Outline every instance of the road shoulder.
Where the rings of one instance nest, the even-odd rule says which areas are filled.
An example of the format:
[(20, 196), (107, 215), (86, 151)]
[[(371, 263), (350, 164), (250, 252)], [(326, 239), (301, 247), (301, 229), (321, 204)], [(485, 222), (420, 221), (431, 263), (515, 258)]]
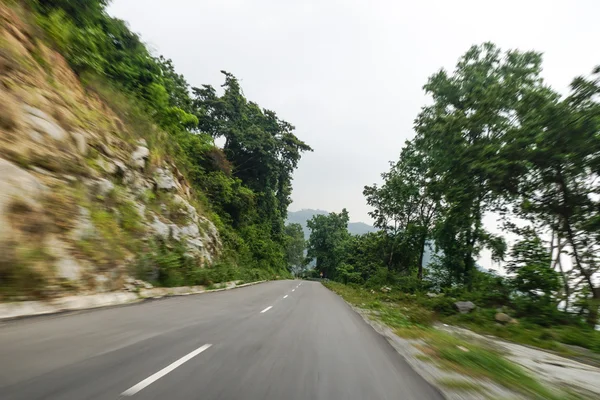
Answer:
[(235, 289), (267, 282), (265, 280), (240, 284), (236, 281), (223, 283), (221, 288), (209, 289), (203, 286), (193, 286), (166, 288), (157, 288), (141, 289), (136, 292), (130, 292), (124, 291), (65, 297), (43, 301), (31, 301), (15, 302), (0, 304), (0, 321), (8, 321), (16, 319), (60, 313), (110, 307), (138, 303), (150, 299), (157, 299), (166, 297), (192, 295)]
[[(483, 336), (467, 330), (443, 325), (436, 328), (422, 328), (417, 326), (393, 327), (385, 324), (385, 311), (365, 308), (344, 299), (349, 306), (378, 333), (384, 337), (418, 374), (435, 387), (449, 400), (478, 400), (484, 398), (503, 398), (520, 399), (534, 398), (544, 391), (558, 395), (562, 399), (592, 399), (600, 396), (600, 369), (578, 363), (574, 366), (573, 361), (541, 351)], [(456, 363), (451, 363), (439, 356), (440, 352), (453, 353), (459, 358), (479, 357), (481, 348), (494, 356), (494, 361), (501, 361), (503, 366), (498, 366), (499, 374), (504, 367), (513, 372), (520, 372), (522, 380), (527, 380), (526, 385), (519, 381), (512, 385), (509, 379), (498, 379), (491, 373), (474, 374), (474, 370), (463, 369)]]

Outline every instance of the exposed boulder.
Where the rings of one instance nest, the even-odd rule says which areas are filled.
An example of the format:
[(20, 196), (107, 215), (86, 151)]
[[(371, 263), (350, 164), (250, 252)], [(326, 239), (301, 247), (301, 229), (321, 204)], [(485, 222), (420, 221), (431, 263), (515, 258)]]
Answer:
[(90, 219), (90, 214), (89, 210), (83, 207), (79, 207), (79, 214), (76, 218), (74, 228), (70, 231), (69, 235), (72, 240), (77, 241), (84, 240), (92, 237), (96, 235), (96, 230)]
[(68, 133), (63, 128), (59, 126), (53, 118), (39, 109), (24, 104), (25, 118), (26, 122), (36, 131), (40, 133), (48, 136), (57, 141), (65, 141), (68, 137)]
[(94, 187), (97, 194), (101, 196), (105, 196), (114, 189), (114, 185), (111, 181), (102, 178), (98, 180), (95, 183)]
[(48, 239), (45, 246), (54, 259), (54, 265), (56, 269), (56, 277), (69, 280), (70, 281), (76, 281), (80, 279), (83, 269), (82, 265), (68, 252), (67, 245), (55, 236), (48, 237)]
[(114, 155), (114, 153), (112, 149), (105, 143), (99, 143), (97, 146), (97, 148), (100, 152), (109, 157), (113, 157)]
[(168, 169), (158, 168), (154, 174), (154, 180), (156, 184), (157, 189), (161, 190), (170, 191), (176, 190), (177, 186), (176, 180), (173, 175)]
[(158, 236), (165, 239), (169, 237), (170, 233), (170, 227), (155, 216), (154, 215), (154, 219), (150, 224), (150, 226), (153, 232)]
[(513, 324), (518, 322), (507, 314), (500, 312), (499, 312), (495, 314), (495, 320), (503, 324)]
[(130, 277), (126, 277), (128, 278), (125, 278), (124, 289), (128, 291), (137, 291), (141, 289), (152, 289), (154, 286), (148, 282)]
[(11, 233), (11, 227), (6, 218), (10, 216), (10, 208), (14, 201), (22, 202), (32, 209), (38, 210), (42, 208), (40, 201), (43, 195), (48, 189), (35, 177), (27, 171), (10, 162), (0, 158), (0, 240), (6, 239), (10, 239)]
[(389, 287), (385, 286), (380, 289), (381, 291), (381, 292), (385, 293), (389, 293), (392, 289)]
[(476, 306), (473, 302), (469, 301), (458, 301), (460, 302), (455, 302), (454, 304), (458, 311), (463, 314), (466, 314), (472, 311), (476, 308)]
[(116, 165), (112, 162), (102, 157), (99, 157), (96, 161), (99, 166), (107, 173), (111, 175), (113, 175), (117, 173), (118, 169), (117, 165)]
[(178, 204), (184, 206), (187, 211), (187, 213), (191, 220), (197, 223), (198, 221), (198, 215), (196, 210), (189, 202), (179, 195), (174, 193), (173, 197), (173, 201)]
[(77, 151), (83, 156), (87, 155), (88, 151), (88, 147), (86, 134), (82, 132), (72, 132), (71, 135), (75, 143)]
[(116, 168), (115, 175), (125, 176), (126, 173), (127, 175), (128, 170), (124, 163), (122, 161), (118, 160), (113, 160), (113, 163)]
[(131, 156), (131, 164), (140, 169), (144, 169), (146, 165), (146, 161), (147, 161), (150, 155), (149, 149), (147, 147), (143, 146), (138, 146)]

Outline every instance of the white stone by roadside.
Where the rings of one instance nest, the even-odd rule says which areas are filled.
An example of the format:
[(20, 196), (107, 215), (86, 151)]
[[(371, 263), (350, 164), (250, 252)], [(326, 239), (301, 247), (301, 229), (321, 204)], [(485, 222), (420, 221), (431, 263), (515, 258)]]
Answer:
[(44, 301), (29, 301), (8, 303), (0, 304), (0, 321), (32, 316), (36, 316), (69, 311), (75, 311), (127, 304), (138, 302), (151, 298), (160, 298), (170, 296), (177, 296), (209, 293), (254, 285), (265, 282), (264, 280), (239, 285), (235, 282), (227, 282), (223, 288), (208, 290), (203, 286), (191, 286), (185, 287), (163, 288), (140, 289), (139, 293), (129, 292), (113, 292), (90, 295), (66, 297)]

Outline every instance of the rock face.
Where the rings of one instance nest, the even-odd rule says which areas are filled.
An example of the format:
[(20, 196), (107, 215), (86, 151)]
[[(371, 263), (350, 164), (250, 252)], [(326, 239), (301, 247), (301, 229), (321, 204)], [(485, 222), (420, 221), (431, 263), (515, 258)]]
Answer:
[(458, 301), (460, 302), (455, 302), (454, 304), (458, 311), (463, 314), (466, 314), (472, 311), (476, 308), (476, 305), (470, 301)]
[(170, 191), (174, 191), (177, 187), (177, 185), (172, 173), (168, 170), (160, 168), (155, 170), (154, 178), (156, 185), (156, 187), (160, 190)]
[[(131, 288), (135, 290), (151, 288), (148, 283), (129, 279), (148, 255), (156, 238), (182, 243), (198, 269), (214, 262), (221, 252), (221, 243), (217, 228), (193, 206), (195, 198), (184, 176), (173, 163), (160, 160), (153, 154), (164, 154), (164, 149), (148, 146), (159, 141), (147, 140), (163, 133), (157, 128), (127, 126), (109, 106), (81, 86), (78, 79), (62, 57), (45, 46), (42, 41), (31, 42), (36, 34), (11, 9), (0, 3), (0, 67), (11, 64), (12, 68), (0, 68), (0, 301), (6, 301), (4, 288), (27, 287), (13, 296), (20, 300), (77, 293), (86, 294)], [(7, 283), (5, 277), (18, 275), (22, 281)], [(40, 57), (45, 59), (45, 67), (38, 65)]]
[(41, 181), (29, 172), (6, 160), (0, 158), (0, 241), (9, 240), (12, 233), (10, 218), (15, 212), (14, 207), (20, 206), (29, 210), (39, 210), (41, 207), (41, 198), (48, 189)]
[(66, 140), (69, 136), (66, 131), (55, 122), (54, 119), (41, 110), (27, 105), (23, 105), (25, 112), (26, 120), (30, 125), (32, 129), (41, 134), (61, 142)]
[(138, 146), (136, 150), (132, 153), (131, 157), (131, 161), (133, 165), (139, 169), (144, 169), (145, 167), (146, 162), (148, 159), (150, 155), (149, 149), (146, 147), (142, 146)]

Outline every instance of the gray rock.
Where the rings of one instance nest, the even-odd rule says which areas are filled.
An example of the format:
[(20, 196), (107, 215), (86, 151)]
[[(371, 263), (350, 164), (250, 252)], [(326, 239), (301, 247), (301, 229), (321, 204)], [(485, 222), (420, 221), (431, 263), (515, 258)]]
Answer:
[(59, 126), (51, 116), (36, 108), (25, 105), (24, 109), (26, 113), (25, 117), (27, 121), (33, 129), (41, 133), (49, 136), (53, 139), (59, 141), (65, 141), (68, 137), (68, 133), (63, 128)]
[(153, 221), (150, 225), (151, 228), (157, 236), (164, 238), (168, 238), (170, 234), (170, 227), (166, 224), (161, 221), (155, 216)]
[(427, 297), (432, 298), (438, 297), (438, 294), (430, 292), (426, 294)]
[(70, 257), (66, 257), (57, 260), (54, 264), (56, 268), (56, 272), (58, 277), (74, 281), (78, 280), (80, 278), (82, 267), (74, 258)]
[(176, 189), (177, 185), (174, 177), (170, 171), (166, 169), (158, 168), (155, 172), (154, 176), (154, 180), (158, 189), (162, 190), (171, 191)]
[(137, 289), (135, 285), (131, 284), (124, 284), (123, 289), (130, 292), (135, 292)]
[(114, 184), (110, 181), (106, 179), (102, 179), (97, 180), (95, 184), (95, 189), (97, 194), (104, 196), (106, 195), (113, 190), (114, 190)]
[(127, 167), (125, 165), (122, 161), (118, 160), (113, 160), (113, 164), (115, 165), (117, 169), (116, 173), (121, 175), (124, 176), (128, 171)]
[(153, 287), (153, 285), (148, 282), (142, 281), (143, 283), (143, 288), (146, 289), (152, 289)]
[(138, 202), (134, 202), (134, 207), (135, 207), (138, 214), (141, 218), (143, 218), (145, 217), (146, 207), (144, 204)]
[(76, 281), (80, 279), (83, 268), (76, 259), (72, 257), (67, 249), (67, 244), (55, 236), (49, 236), (45, 242), (45, 246), (50, 254), (55, 258), (54, 265), (56, 269), (56, 273), (57, 277), (72, 281)]
[(503, 323), (509, 323), (514, 319), (507, 314), (499, 312), (500, 313), (496, 313), (495, 318), (496, 321)]
[(40, 133), (34, 130), (28, 130), (28, 135), (29, 133), (30, 138), (39, 144), (43, 144), (45, 143), (44, 138)]
[(476, 305), (470, 301), (461, 301), (453, 303), (455, 306), (461, 314), (466, 314), (472, 311), (476, 308)]
[(101, 157), (99, 157), (96, 161), (97, 164), (107, 173), (113, 175), (117, 173), (118, 169), (118, 167), (112, 162), (105, 159)]
[(83, 207), (79, 207), (79, 214), (77, 217), (74, 228), (70, 231), (69, 235), (72, 240), (77, 241), (84, 240), (96, 236), (96, 229), (91, 221), (90, 214), (89, 210)]
[(82, 132), (72, 132), (71, 135), (73, 139), (75, 142), (77, 150), (80, 154), (85, 156), (87, 154), (88, 150), (87, 140), (86, 135)]
[(192, 223), (180, 228), (180, 234), (184, 236), (197, 237), (200, 235), (200, 231), (197, 225)]
[(147, 147), (143, 146), (138, 146), (136, 150), (132, 153), (131, 158), (131, 164), (140, 169), (144, 169), (146, 164), (146, 162), (149, 157), (150, 153)]
[(392, 289), (389, 287), (385, 286), (380, 289), (381, 291), (381, 292), (385, 293), (389, 293)]
[(28, 114), (43, 119), (51, 119), (51, 118), (48, 114), (37, 108), (24, 104), (23, 106), (23, 110)]
[(183, 205), (181, 206), (185, 207), (187, 213), (190, 218), (196, 223), (198, 222), (198, 217), (196, 209), (186, 200), (178, 194), (174, 194), (173, 197), (173, 201), (178, 204)]
[(35, 166), (30, 167), (31, 170), (39, 174), (51, 177), (55, 176), (51, 172), (43, 168)]
[(111, 148), (104, 143), (100, 143), (99, 148), (100, 151), (107, 156), (112, 157), (114, 156), (114, 153)]
[(34, 175), (27, 171), (10, 162), (0, 158), (0, 241), (13, 237), (12, 227), (7, 218), (9, 214), (8, 209), (13, 201), (17, 199), (25, 203), (31, 208), (35, 210), (41, 210), (41, 205), (39, 201), (43, 195), (48, 190)]

